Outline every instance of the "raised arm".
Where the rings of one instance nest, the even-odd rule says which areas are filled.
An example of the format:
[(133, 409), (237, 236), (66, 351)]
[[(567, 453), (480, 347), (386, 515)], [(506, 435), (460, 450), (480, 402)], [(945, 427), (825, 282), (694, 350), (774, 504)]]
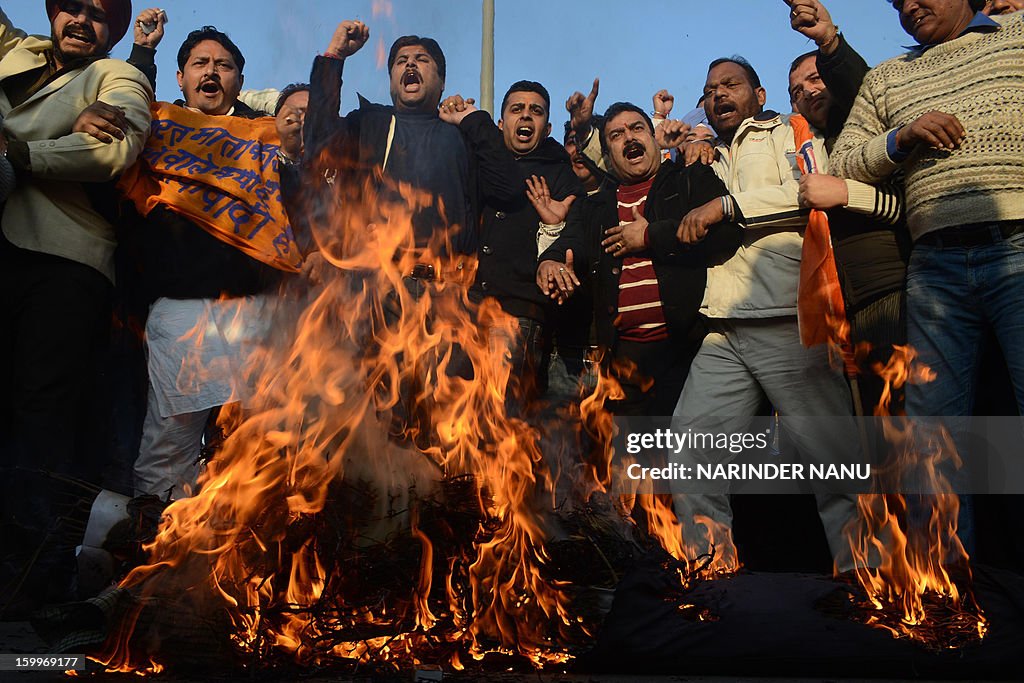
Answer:
[(831, 95), (831, 106), (824, 134), (826, 138), (833, 139), (838, 136), (850, 112), (865, 75), (869, 70), (867, 63), (846, 41), (835, 24), (825, 4), (819, 0), (784, 0), (790, 8), (790, 23), (792, 28), (814, 42), (818, 49), (817, 64), (818, 72)]
[(335, 136), (348, 136), (347, 120), (340, 116), (342, 77), (345, 59), (360, 50), (369, 37), (369, 30), (362, 22), (347, 20), (340, 23), (334, 33), (324, 56), (316, 57), (311, 71), (309, 103), (303, 129), (305, 156), (307, 160), (315, 159)]
[(155, 62), (156, 49), (163, 38), (165, 31), (164, 27), (168, 20), (167, 16), (164, 10), (157, 8), (148, 8), (141, 11), (136, 18), (134, 25), (132, 50), (127, 61), (141, 71), (148, 79), (154, 92), (156, 88), (157, 68)]

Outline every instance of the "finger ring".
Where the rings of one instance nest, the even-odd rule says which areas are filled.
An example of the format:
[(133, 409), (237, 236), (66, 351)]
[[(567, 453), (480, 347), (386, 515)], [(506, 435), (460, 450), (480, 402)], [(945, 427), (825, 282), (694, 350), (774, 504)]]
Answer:
[(797, 10), (795, 9), (793, 9), (790, 14), (791, 17), (796, 17), (797, 15)]
[(621, 249), (620, 250), (623, 248), (623, 244), (620, 240), (618, 243), (617, 241), (617, 249)]
[(564, 267), (560, 267), (559, 270), (559, 272), (565, 272), (565, 268)]

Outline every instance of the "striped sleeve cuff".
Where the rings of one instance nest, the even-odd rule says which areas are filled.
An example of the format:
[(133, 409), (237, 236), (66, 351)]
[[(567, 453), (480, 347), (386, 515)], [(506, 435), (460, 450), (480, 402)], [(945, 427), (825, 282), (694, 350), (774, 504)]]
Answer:
[(895, 224), (899, 218), (901, 207), (901, 202), (899, 194), (893, 187), (886, 185), (879, 187), (846, 179), (848, 201), (845, 208), (852, 212), (869, 216), (888, 224)]
[(737, 213), (736, 208), (735, 198), (730, 194), (721, 196), (720, 199), (725, 219), (729, 221), (735, 221)]

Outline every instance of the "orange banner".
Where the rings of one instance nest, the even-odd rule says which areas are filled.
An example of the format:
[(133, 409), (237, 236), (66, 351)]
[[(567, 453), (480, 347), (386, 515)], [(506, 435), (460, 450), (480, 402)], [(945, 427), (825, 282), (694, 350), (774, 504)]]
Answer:
[(273, 118), (251, 119), (228, 116), (210, 116), (164, 102), (151, 104), (152, 120), (150, 135), (138, 162), (122, 176), (117, 187), (145, 217), (159, 204), (184, 216), (216, 237), (264, 263), (281, 270), (298, 272), (302, 259), (283, 205), (277, 166), (279, 143)]
[[(828, 218), (824, 211), (812, 210), (804, 236), (798, 292), (798, 318), (801, 341), (808, 347), (818, 344), (831, 343), (843, 349), (848, 372), (854, 372), (844, 303), (832, 246)], [(819, 169), (812, 142), (813, 136), (808, 123), (802, 116), (794, 115), (789, 119), (793, 129), (797, 151), (797, 161), (802, 174), (818, 173)]]

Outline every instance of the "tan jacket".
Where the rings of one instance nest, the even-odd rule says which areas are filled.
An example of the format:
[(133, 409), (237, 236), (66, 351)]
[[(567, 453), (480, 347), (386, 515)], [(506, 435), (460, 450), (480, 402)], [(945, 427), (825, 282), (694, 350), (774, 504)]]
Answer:
[[(144, 74), (125, 62), (109, 58), (98, 60), (53, 79), (20, 106), (12, 108), (5, 91), (0, 86), (0, 113), (7, 138), (28, 142), (32, 177), (20, 180), (3, 210), (2, 225), (5, 237), (18, 247), (59, 256), (91, 266), (113, 281), (114, 230), (95, 210), (89, 198), (90, 184), (112, 180), (135, 162), (149, 133), (152, 90)], [(45, 65), (51, 39), (27, 35), (14, 27), (0, 9), (0, 80)], [(105, 144), (84, 133), (71, 133), (72, 125), (83, 109), (99, 100), (123, 108), (131, 128), (124, 140)]]
[[(809, 211), (798, 204), (800, 168), (797, 164), (797, 147), (789, 116), (769, 113), (742, 122), (730, 144), (718, 141), (718, 158), (712, 167), (728, 188), (743, 218), (743, 243), (729, 261), (708, 270), (708, 284), (700, 311), (710, 317), (760, 318), (797, 314), (797, 287), (800, 281), (800, 261)], [(847, 210), (893, 222), (899, 214), (900, 197), (891, 189), (884, 189), (847, 179)], [(828, 173), (828, 157), (821, 134), (815, 132), (812, 142), (819, 173)]]
[(744, 239), (736, 254), (723, 264), (709, 269), (702, 312), (712, 318), (766, 318), (796, 314), (796, 294), (802, 245), (801, 231), (806, 227), (808, 212), (798, 206), (799, 176), (793, 131), (786, 116), (774, 115), (758, 122), (757, 117), (743, 121), (730, 146), (720, 141), (717, 146), (719, 154), (712, 167), (726, 185), (743, 217)]
[[(719, 154), (712, 167), (726, 185), (743, 217), (744, 239), (736, 254), (723, 264), (709, 269), (702, 312), (711, 318), (764, 318), (797, 315), (797, 294), (803, 239), (809, 212), (798, 205), (800, 171), (797, 163), (794, 135), (788, 116), (767, 112), (743, 122), (729, 146), (719, 140), (717, 147)], [(849, 196), (848, 210), (873, 215), (890, 203), (875, 200), (880, 191), (874, 187), (847, 180)], [(828, 173), (828, 160), (822, 137), (817, 134), (812, 141), (820, 173)], [(891, 205), (897, 205), (893, 195)]]

